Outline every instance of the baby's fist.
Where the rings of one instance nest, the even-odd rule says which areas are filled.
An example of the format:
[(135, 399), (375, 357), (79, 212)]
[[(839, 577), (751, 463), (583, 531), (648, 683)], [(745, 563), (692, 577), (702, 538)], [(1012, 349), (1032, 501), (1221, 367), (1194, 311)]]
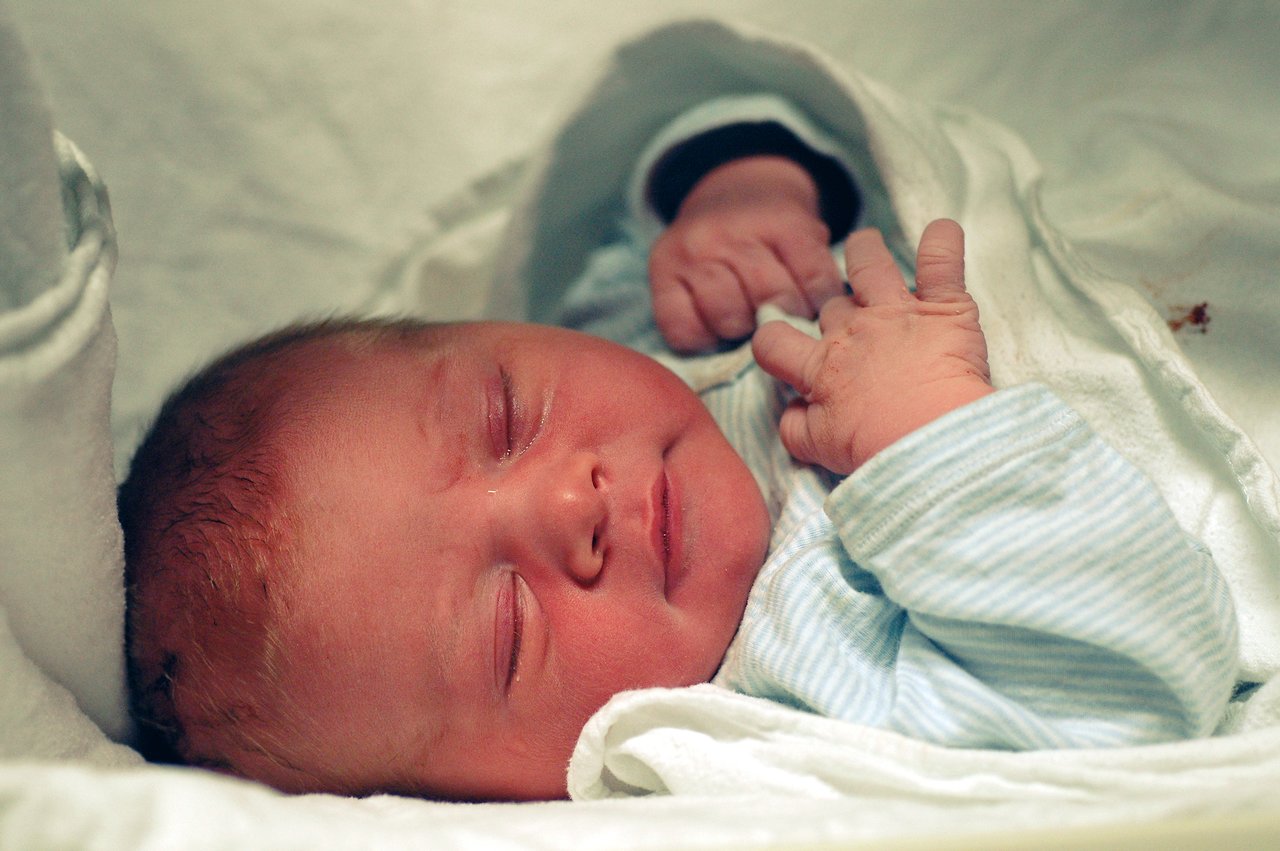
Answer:
[(755, 156), (732, 161), (708, 172), (685, 198), (674, 221), (652, 246), (649, 269), (655, 320), (666, 341), (678, 352), (693, 352), (711, 348), (721, 341), (741, 340), (754, 330), (756, 308), (770, 302), (795, 315), (814, 317), (823, 303), (839, 292), (840, 275), (828, 247), (829, 231), (819, 215), (817, 189), (807, 171), (789, 159), (775, 156)]

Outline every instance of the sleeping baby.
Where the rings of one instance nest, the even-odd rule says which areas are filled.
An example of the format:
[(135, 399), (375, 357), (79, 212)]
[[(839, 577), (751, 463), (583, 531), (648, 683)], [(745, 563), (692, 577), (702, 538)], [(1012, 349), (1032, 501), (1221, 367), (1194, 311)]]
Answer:
[[(564, 327), (492, 322), (432, 324), (406, 320), (335, 320), (294, 327), (241, 347), (204, 369), (166, 403), (136, 456), (119, 498), (127, 545), (129, 680), (148, 754), (213, 768), (292, 791), (391, 792), (455, 799), (550, 799), (566, 795), (566, 764), (587, 718), (621, 690), (711, 683), (952, 747), (1015, 749), (1116, 746), (1211, 734), (1233, 688), (1237, 642), (1230, 596), (1208, 552), (1179, 527), (1153, 485), (1043, 385), (992, 388), (976, 305), (964, 288), (964, 236), (958, 223), (939, 219), (922, 232), (914, 261), (897, 262), (874, 227), (850, 231), (859, 213), (856, 175), (791, 108), (739, 122), (730, 103), (699, 111), (706, 127), (642, 162), (642, 204), (667, 225), (655, 239), (627, 216), (564, 298)], [(793, 315), (756, 325), (762, 308)], [(834, 259), (831, 242), (843, 243), (845, 276)]]

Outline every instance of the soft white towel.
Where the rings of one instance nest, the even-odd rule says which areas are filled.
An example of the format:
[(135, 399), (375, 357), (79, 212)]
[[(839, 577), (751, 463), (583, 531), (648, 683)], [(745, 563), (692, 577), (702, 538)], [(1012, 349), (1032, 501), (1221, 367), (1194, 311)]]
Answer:
[[(1280, 727), (1262, 725), (1236, 735), (1133, 748), (1058, 751), (1004, 752), (944, 748), (882, 730), (837, 721), (706, 685), (675, 691), (653, 689), (618, 694), (588, 723), (571, 762), (570, 789), (575, 798), (584, 800), (660, 793), (717, 797), (756, 794), (814, 797), (854, 797), (918, 807), (921, 817), (943, 821), (945, 807), (974, 807), (1006, 804), (1029, 826), (1053, 812), (1052, 805), (1102, 807), (1124, 803), (1136, 811), (1165, 806), (1168, 813), (1227, 795), (1239, 805), (1278, 800), (1276, 778), (1280, 776)], [(1254, 698), (1274, 715), (1280, 688)]]

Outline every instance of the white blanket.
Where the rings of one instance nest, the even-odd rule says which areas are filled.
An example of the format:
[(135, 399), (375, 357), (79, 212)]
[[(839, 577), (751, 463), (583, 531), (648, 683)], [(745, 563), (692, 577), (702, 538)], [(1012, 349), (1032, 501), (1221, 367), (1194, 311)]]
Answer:
[(1245, 718), (1233, 719), (1238, 731), (1231, 736), (1144, 747), (1064, 751), (994, 752), (947, 748), (918, 741), (891, 732), (828, 719), (705, 685), (673, 692), (656, 689), (619, 694), (588, 723), (571, 763), (571, 793), (579, 800), (658, 794), (718, 797), (765, 795), (886, 800), (917, 811), (920, 819), (935, 818), (938, 807), (982, 807), (998, 803), (1024, 826), (1032, 826), (1060, 804), (1079, 811), (1094, 807), (1174, 812), (1201, 804), (1218, 789), (1229, 793), (1233, 805), (1251, 805), (1277, 799), (1276, 778), (1280, 776), (1280, 684), (1273, 684), (1255, 696)]
[[(106, 732), (119, 737), (128, 731), (123, 688), (121, 538), (115, 517), (108, 414), (116, 342), (107, 311), (107, 291), (115, 261), (114, 233), (104, 189), (71, 143), (53, 137), (43, 93), (31, 72), (24, 49), (0, 8), (0, 546), (0, 621), (0, 655), (16, 661), (17, 671), (1, 668), (5, 708), (20, 707), (45, 688), (31, 675), (39, 671), (75, 694), (82, 708)], [(66, 748), (47, 749), (56, 734), (33, 736), (32, 720), (45, 729), (52, 721), (34, 712), (25, 724), (0, 714), (0, 753), (66, 754)], [(52, 718), (63, 719), (74, 705), (60, 695)], [(35, 691), (8, 693), (18, 683), (35, 683)]]
[[(49, 110), (0, 3), (0, 251), (5, 259), (0, 342), (0, 465), (0, 847), (401, 847), (420, 844), (668, 847), (675, 843), (733, 845), (931, 835), (930, 846), (968, 831), (1112, 823), (1280, 808), (1274, 685), (1253, 699), (1228, 738), (1125, 751), (1010, 755), (945, 751), (706, 689), (621, 695), (592, 720), (573, 762), (573, 792), (588, 803), (468, 807), (392, 798), (291, 797), (193, 770), (138, 767), (138, 756), (101, 733), (121, 731), (119, 537), (111, 510), (111, 457), (124, 458), (166, 386), (213, 350), (294, 315), (361, 306), (454, 315), (521, 312), (524, 279), (487, 275), (522, 268), (544, 295), (569, 278), (586, 245), (566, 239), (593, 216), (664, 98), (630, 96), (667, 79), (690, 98), (734, 80), (787, 85), (846, 136), (866, 139), (902, 226), (892, 239), (905, 246), (932, 215), (957, 215), (968, 227), (999, 381), (1045, 374), (1161, 483), (1183, 522), (1213, 544), (1243, 611), (1247, 673), (1262, 679), (1276, 669), (1275, 487), (1271, 467), (1280, 457), (1274, 369), (1239, 370), (1239, 362), (1280, 363), (1280, 289), (1280, 167), (1273, 154), (1276, 11), (1213, 3), (1194, 8), (1021, 7), (1006, 31), (971, 7), (737, 1), (737, 12), (826, 47), (823, 53), (706, 24), (670, 30), (623, 50), (542, 166), (570, 153), (577, 183), (564, 194), (536, 168), (529, 202), (513, 208), (523, 157), (554, 111), (534, 93), (562, 103), (625, 32), (698, 4), (661, 0), (626, 20), (586, 2), (532, 12), (519, 4), (410, 6), (383, 0), (302, 16), (291, 3), (257, 0), (202, 6), (9, 0), (51, 81), (60, 121), (108, 173), (124, 245), (111, 309), (121, 334), (121, 370), (106, 423), (114, 338), (103, 301), (114, 255), (104, 194), (74, 149), (48, 147)], [(1015, 135), (962, 111), (921, 106), (921, 95), (974, 102), (1013, 124), (1048, 161), (1046, 180)], [(1171, 333), (1165, 323), (1204, 301), (1212, 323)], [(852, 71), (868, 69), (913, 92), (906, 99)], [(1009, 285), (1033, 280), (1036, 298), (1013, 298)], [(566, 20), (595, 46), (563, 39)], [(516, 231), (499, 241), (514, 208)]]

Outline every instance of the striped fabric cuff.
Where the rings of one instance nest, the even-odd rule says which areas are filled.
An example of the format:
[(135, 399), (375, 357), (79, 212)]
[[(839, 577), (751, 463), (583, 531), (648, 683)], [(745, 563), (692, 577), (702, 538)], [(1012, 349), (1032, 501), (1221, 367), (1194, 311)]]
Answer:
[(936, 504), (1002, 465), (1023, 460), (1040, 449), (1062, 441), (1087, 441), (1093, 433), (1083, 419), (1044, 385), (1031, 383), (1000, 390), (957, 410), (912, 433), (879, 453), (834, 489), (825, 502), (826, 510), (846, 542), (857, 541), (859, 553), (874, 553), (903, 533), (902, 529)]

